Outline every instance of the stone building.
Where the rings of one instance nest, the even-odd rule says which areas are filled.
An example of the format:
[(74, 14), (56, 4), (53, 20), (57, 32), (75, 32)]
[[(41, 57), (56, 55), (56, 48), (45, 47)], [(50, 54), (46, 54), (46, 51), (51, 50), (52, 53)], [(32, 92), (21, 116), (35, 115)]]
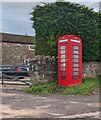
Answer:
[(23, 35), (10, 34), (6, 33), (0, 33), (0, 44), (1, 56), (2, 64), (11, 64), (16, 65), (21, 64), (23, 63), (25, 59), (33, 59), (35, 55), (35, 51), (34, 53), (35, 47), (35, 38), (33, 36)]

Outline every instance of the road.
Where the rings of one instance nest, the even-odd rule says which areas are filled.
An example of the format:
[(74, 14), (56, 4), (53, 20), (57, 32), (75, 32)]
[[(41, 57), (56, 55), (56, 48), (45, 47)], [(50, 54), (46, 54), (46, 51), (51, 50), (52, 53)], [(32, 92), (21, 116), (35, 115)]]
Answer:
[(46, 96), (38, 96), (32, 95), (25, 93), (19, 89), (15, 89), (17, 88), (13, 86), (9, 87), (7, 86), (2, 88), (2, 94), (1, 92), (2, 100), (2, 118), (87, 118), (99, 118), (99, 104), (100, 106), (99, 99), (99, 94), (94, 95), (90, 96), (82, 96), (66, 95), (54, 94)]

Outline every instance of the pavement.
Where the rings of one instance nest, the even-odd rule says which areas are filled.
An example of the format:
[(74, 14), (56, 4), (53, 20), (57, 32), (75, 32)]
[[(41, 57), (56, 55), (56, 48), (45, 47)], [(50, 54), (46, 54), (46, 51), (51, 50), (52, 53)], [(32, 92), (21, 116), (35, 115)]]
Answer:
[[(98, 93), (94, 95), (88, 96), (82, 96), (68, 95), (54, 94), (46, 96), (39, 96), (28, 94), (22, 91), (21, 88), (22, 85), (20, 85), (19, 90), (17, 85), (17, 87), (13, 85), (7, 85), (2, 87), (2, 91), (0, 94), (2, 97), (2, 118), (65, 118), (63, 119), (72, 118), (89, 118), (100, 119), (100, 115), (99, 106), (101, 109), (101, 103), (99, 103), (99, 95)], [(26, 87), (28, 87), (27, 85)], [(23, 87), (22, 88), (23, 90)]]

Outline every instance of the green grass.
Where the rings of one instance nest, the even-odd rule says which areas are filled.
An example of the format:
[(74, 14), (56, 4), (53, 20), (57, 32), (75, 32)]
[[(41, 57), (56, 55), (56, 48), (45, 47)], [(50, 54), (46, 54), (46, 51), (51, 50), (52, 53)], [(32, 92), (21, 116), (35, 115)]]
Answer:
[(28, 93), (30, 93), (36, 95), (47, 95), (53, 93), (53, 90), (56, 84), (57, 83), (39, 83), (41, 84), (37, 84), (31, 87), (24, 90), (25, 91)]
[(93, 91), (97, 89), (98, 89), (100, 84), (98, 79), (84, 79), (82, 84), (80, 85), (78, 85), (66, 88), (64, 90), (62, 93), (63, 94), (68, 94), (81, 95), (89, 95), (93, 94)]
[(65, 95), (92, 95), (93, 93), (93, 91), (98, 90), (100, 84), (101, 87), (101, 80), (96, 78), (91, 79), (87, 78), (89, 79), (83, 79), (83, 81), (81, 85), (77, 85), (69, 87), (64, 87), (58, 86), (57, 82), (47, 83), (41, 83), (33, 86), (24, 90), (25, 92), (30, 93), (36, 95), (47, 95), (57, 93)]

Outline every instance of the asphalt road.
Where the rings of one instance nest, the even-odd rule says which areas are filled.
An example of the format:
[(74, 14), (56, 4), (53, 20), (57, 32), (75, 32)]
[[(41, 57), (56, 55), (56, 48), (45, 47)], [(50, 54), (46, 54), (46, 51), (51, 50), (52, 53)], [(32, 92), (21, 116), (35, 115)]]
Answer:
[(83, 96), (65, 95), (55, 94), (47, 96), (38, 96), (32, 95), (25, 93), (20, 90), (16, 89), (16, 87), (11, 86), (11, 87), (6, 86), (2, 88), (2, 94), (1, 92), (2, 100), (2, 118), (99, 118), (99, 94), (94, 95), (90, 96)]

